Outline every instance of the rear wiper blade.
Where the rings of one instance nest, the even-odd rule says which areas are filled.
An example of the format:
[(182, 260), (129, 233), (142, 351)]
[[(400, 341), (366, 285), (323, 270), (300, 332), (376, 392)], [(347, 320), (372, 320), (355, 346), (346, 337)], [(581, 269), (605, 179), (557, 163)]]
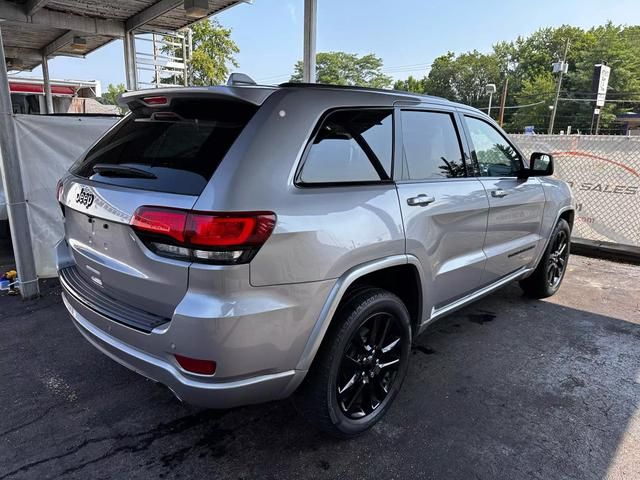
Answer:
[(124, 165), (99, 163), (93, 166), (92, 170), (96, 173), (106, 176), (119, 177), (132, 177), (152, 179), (156, 179), (158, 177), (150, 172), (137, 168)]

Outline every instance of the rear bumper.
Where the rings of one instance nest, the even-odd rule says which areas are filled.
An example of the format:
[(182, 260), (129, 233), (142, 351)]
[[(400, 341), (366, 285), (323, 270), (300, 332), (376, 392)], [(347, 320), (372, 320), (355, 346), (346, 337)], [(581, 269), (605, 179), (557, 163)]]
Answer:
[[(214, 382), (209, 379), (201, 380), (186, 375), (171, 363), (164, 359), (142, 351), (112, 336), (98, 328), (80, 313), (86, 308), (67, 293), (63, 293), (63, 301), (80, 333), (94, 346), (103, 353), (124, 366), (152, 380), (168, 387), (179, 399), (191, 404), (212, 408), (227, 408), (283, 398), (291, 394), (302, 380), (306, 372), (298, 370), (290, 370), (282, 372), (262, 375), (230, 381)], [(92, 315), (100, 315), (95, 312), (91, 312)]]
[[(98, 349), (119, 363), (171, 389), (178, 397), (186, 402), (211, 408), (225, 408), (274, 400), (290, 396), (304, 378), (307, 367), (298, 364), (335, 280), (260, 287), (252, 287), (249, 283), (248, 264), (224, 270), (224, 275), (218, 274), (222, 267), (192, 269), (189, 287), (168, 321), (152, 329), (138, 329), (130, 322), (119, 321), (113, 314), (134, 315), (134, 308), (110, 296), (112, 309), (103, 310), (103, 304), (82, 285), (72, 282), (64, 275), (60, 276), (64, 302), (80, 332)], [(198, 359), (209, 359), (217, 362), (216, 372), (213, 376), (200, 375), (184, 370), (175, 359), (176, 354)], [(58, 271), (76, 265), (71, 250), (63, 239), (57, 246), (57, 265)]]

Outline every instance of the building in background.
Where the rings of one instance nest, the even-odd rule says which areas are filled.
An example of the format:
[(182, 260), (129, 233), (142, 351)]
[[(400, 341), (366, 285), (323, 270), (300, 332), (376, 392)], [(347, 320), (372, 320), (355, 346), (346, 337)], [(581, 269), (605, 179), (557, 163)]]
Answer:
[[(51, 88), (54, 113), (83, 114), (121, 114), (116, 105), (103, 105), (96, 99), (102, 95), (100, 81), (60, 80), (51, 80)], [(44, 90), (44, 81), (40, 78), (9, 76), (9, 82), (13, 113), (28, 114), (42, 114), (46, 113)]]
[(640, 136), (640, 113), (631, 112), (629, 113), (621, 114), (616, 118), (616, 122), (622, 124), (622, 132), (626, 135), (636, 135)]

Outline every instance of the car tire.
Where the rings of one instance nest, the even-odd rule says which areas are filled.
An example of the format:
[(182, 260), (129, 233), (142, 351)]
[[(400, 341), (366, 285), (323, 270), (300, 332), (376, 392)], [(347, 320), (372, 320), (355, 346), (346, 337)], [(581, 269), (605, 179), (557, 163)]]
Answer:
[(527, 297), (539, 299), (550, 297), (555, 294), (559, 288), (565, 275), (570, 252), (570, 240), (571, 230), (569, 225), (564, 219), (560, 219), (554, 229), (551, 236), (546, 250), (537, 267), (530, 276), (520, 281), (520, 285)]
[(407, 371), (412, 338), (410, 317), (405, 304), (395, 295), (380, 288), (367, 288), (356, 292), (339, 308), (311, 367), (304, 381), (293, 397), (294, 404), (305, 419), (321, 430), (338, 438), (349, 438), (362, 434), (374, 425), (385, 415), (399, 391)]

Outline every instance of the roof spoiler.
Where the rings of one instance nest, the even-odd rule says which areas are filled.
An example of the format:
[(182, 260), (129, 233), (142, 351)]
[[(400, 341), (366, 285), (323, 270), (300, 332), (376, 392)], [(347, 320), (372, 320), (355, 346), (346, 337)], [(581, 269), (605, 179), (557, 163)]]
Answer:
[[(268, 87), (247, 89), (245, 88), (235, 88), (240, 85), (227, 86), (203, 87), (178, 87), (149, 89), (141, 91), (127, 92), (122, 94), (118, 99), (118, 105), (125, 106), (133, 102), (148, 106), (152, 105), (158, 107), (166, 106), (171, 99), (180, 98), (201, 98), (229, 100), (247, 103), (259, 106), (277, 89)], [(166, 97), (166, 102), (161, 101), (162, 97)]]

